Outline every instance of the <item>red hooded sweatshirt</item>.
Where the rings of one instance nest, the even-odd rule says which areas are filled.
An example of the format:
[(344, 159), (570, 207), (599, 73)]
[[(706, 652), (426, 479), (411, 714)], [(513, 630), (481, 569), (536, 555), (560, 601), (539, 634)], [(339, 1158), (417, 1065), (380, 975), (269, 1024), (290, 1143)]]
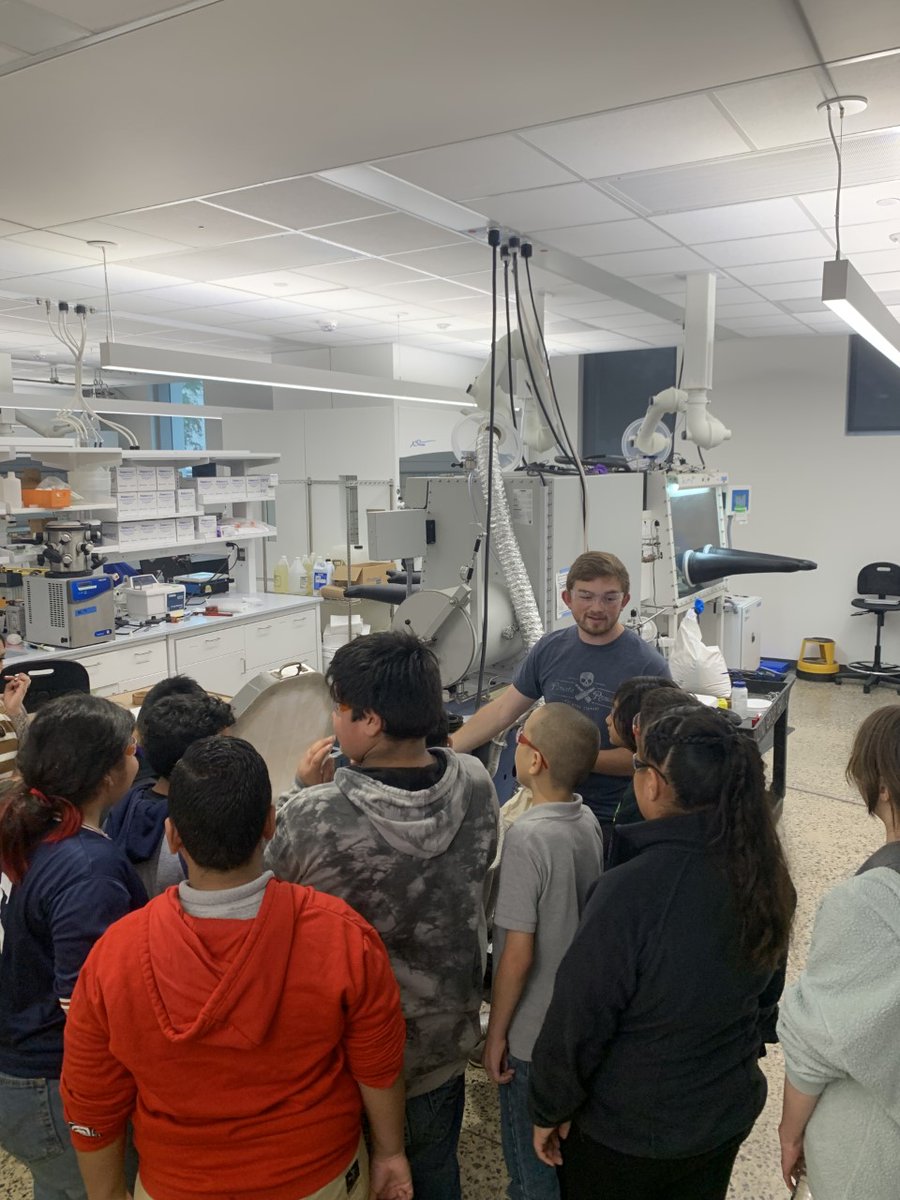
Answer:
[(68, 1015), (61, 1089), (75, 1148), (90, 1152), (112, 1143), (132, 1117), (143, 1185), (154, 1200), (238, 1200), (296, 1200), (323, 1187), (351, 1162), (360, 1136), (361, 1099), (357, 1083), (377, 1088), (390, 1087), (402, 1069), (405, 1033), (397, 986), (379, 935), (344, 902), (309, 888), (270, 880), (254, 920), (194, 918), (184, 913), (175, 887), (111, 926), (95, 945), (82, 970)]

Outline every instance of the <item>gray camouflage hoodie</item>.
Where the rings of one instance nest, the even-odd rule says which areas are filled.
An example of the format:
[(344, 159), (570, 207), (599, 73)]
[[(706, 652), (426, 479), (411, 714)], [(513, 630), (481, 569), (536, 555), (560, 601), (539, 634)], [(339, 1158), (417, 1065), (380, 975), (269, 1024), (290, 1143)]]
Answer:
[(498, 802), (491, 779), (482, 764), (473, 757), (434, 747), (430, 753), (446, 757), (446, 766), (440, 781), (422, 792), (393, 787), (352, 768), (339, 768), (332, 783), (306, 788), (299, 786), (279, 798), (276, 832), (266, 851), (266, 863), (281, 879), (306, 884), (343, 899), (373, 925), (385, 942), (400, 989), (407, 1030), (405, 1071), (408, 1096), (427, 1093), (461, 1072), (479, 1037), (479, 1019), (487, 940), (485, 907), (489, 889), (488, 870), (495, 857), (498, 829)]

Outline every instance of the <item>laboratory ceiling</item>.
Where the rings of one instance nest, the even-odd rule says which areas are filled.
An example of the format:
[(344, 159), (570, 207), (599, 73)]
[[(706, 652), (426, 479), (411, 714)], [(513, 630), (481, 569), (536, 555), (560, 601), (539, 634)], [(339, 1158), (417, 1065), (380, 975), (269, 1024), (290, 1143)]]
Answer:
[[(822, 261), (834, 255), (835, 154), (819, 102), (836, 94), (864, 94), (869, 107), (843, 122), (842, 251), (900, 317), (900, 5), (894, 0), (632, 0), (628, 5), (585, 0), (441, 0), (331, 0), (317, 5), (293, 0), (0, 0), (0, 348), (29, 371), (66, 358), (47, 326), (37, 296), (90, 305), (91, 354), (108, 333), (134, 344), (264, 359), (308, 348), (394, 342), (483, 358), (490, 340), (491, 274), (485, 231), (491, 222), (534, 241), (534, 283), (544, 298), (549, 349), (560, 354), (677, 344), (686, 274), (718, 272), (717, 322), (724, 336), (812, 336), (846, 329), (819, 301)], [(108, 279), (90, 241), (107, 241)]]

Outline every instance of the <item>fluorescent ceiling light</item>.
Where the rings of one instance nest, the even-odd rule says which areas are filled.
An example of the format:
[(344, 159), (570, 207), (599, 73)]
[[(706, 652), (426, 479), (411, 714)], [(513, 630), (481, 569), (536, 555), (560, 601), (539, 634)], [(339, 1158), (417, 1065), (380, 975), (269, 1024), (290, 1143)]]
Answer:
[(846, 259), (826, 261), (823, 272), (822, 302), (896, 365), (900, 367), (900, 325), (876, 294)]
[(439, 196), (369, 164), (358, 164), (317, 173), (319, 178), (439, 226), (461, 233), (469, 233), (485, 225), (485, 215)]
[(463, 408), (478, 407), (463, 390), (440, 386), (377, 378), (350, 373), (161, 350), (114, 342), (102, 342), (100, 346), (101, 366), (108, 368), (174, 379), (195, 379), (410, 402), (420, 402)]

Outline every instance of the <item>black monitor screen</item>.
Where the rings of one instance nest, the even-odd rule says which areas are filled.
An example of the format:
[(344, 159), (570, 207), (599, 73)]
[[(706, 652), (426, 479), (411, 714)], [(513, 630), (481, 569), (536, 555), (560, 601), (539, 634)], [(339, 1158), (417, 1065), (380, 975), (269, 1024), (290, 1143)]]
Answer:
[[(583, 356), (581, 361), (582, 431), (581, 453), (585, 456), (622, 456), (622, 434), (632, 422), (645, 415), (652, 395), (676, 384), (676, 347), (665, 347), (591, 354)], [(674, 417), (668, 416), (662, 420), (670, 429), (674, 429)]]
[(847, 434), (883, 434), (900, 432), (900, 368), (858, 334), (850, 337), (847, 407)]

